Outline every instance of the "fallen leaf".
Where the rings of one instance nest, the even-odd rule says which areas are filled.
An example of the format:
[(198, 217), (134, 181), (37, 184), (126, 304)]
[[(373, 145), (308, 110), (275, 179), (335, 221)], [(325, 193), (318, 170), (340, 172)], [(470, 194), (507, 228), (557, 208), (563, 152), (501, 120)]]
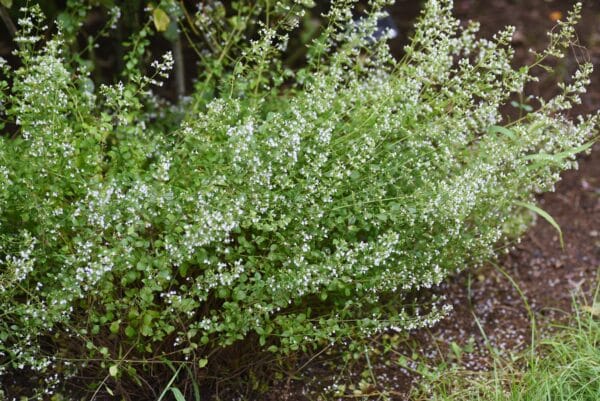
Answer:
[(561, 11), (554, 11), (549, 14), (550, 21), (556, 22), (562, 19), (563, 15)]
[(162, 32), (166, 31), (169, 25), (170, 21), (170, 19), (167, 13), (163, 10), (159, 8), (155, 8), (152, 13), (153, 15), (153, 20), (155, 27), (157, 31)]

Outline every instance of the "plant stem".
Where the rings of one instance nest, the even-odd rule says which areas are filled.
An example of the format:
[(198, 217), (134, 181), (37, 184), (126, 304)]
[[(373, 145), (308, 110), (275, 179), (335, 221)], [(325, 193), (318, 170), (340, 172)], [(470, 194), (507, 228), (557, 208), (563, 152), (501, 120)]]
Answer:
[(172, 46), (174, 61), (175, 74), (176, 86), (176, 90), (177, 98), (180, 99), (184, 96), (186, 91), (185, 84), (185, 68), (181, 37), (180, 33), (178, 31), (176, 40), (172, 42)]
[(15, 36), (17, 32), (17, 29), (10, 16), (7, 10), (4, 6), (0, 5), (0, 17), (3, 21), (11, 37)]

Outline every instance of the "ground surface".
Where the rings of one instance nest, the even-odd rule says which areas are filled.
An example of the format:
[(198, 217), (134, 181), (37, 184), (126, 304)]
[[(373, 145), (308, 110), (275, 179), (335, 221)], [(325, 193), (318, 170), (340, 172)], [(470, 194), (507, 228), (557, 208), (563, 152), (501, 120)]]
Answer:
[[(411, 360), (430, 361), (433, 366), (441, 361), (460, 364), (473, 371), (490, 369), (490, 358), (486, 338), (491, 346), (509, 356), (523, 350), (531, 340), (531, 321), (520, 290), (528, 302), (544, 335), (551, 331), (550, 323), (564, 319), (570, 309), (574, 294), (595, 289), (597, 271), (600, 265), (600, 146), (596, 145), (591, 155), (580, 157), (580, 169), (566, 172), (554, 192), (539, 196), (539, 205), (553, 216), (563, 230), (565, 249), (561, 249), (556, 230), (541, 218), (527, 233), (523, 239), (498, 260), (498, 267), (490, 265), (476, 271), (467, 271), (443, 285), (440, 291), (447, 294), (455, 309), (450, 316), (432, 329), (410, 332), (406, 343), (393, 333), (372, 340), (375, 350), (368, 362), (362, 356), (355, 364), (344, 364), (333, 355), (316, 357), (301, 373), (302, 380), (273, 387), (267, 398), (274, 400), (315, 400), (328, 393), (328, 399), (333, 398), (336, 377), (345, 377), (336, 383), (347, 386), (340, 399), (382, 399), (381, 394), (386, 393), (391, 399), (404, 400), (411, 388), (421, 377), (410, 369), (419, 369), (419, 364)], [(529, 61), (528, 49), (542, 49), (546, 43), (545, 33), (552, 28), (555, 19), (564, 16), (575, 1), (529, 0), (455, 0), (456, 14), (463, 20), (473, 19), (481, 22), (482, 33), (488, 37), (507, 24), (517, 26), (514, 45), (517, 49), (517, 64)], [(574, 46), (570, 55), (558, 68), (559, 73), (543, 78), (538, 86), (529, 89), (535, 94), (550, 95), (556, 79), (565, 79), (579, 60), (588, 59), (600, 70), (600, 3), (588, 0), (584, 4), (583, 19), (579, 26), (579, 38), (586, 51)], [(392, 12), (402, 36), (391, 46), (395, 49), (401, 49), (403, 34), (405, 38), (418, 12), (418, 1), (398, 1)], [(600, 108), (600, 72), (595, 72), (589, 92), (577, 112), (588, 112)]]

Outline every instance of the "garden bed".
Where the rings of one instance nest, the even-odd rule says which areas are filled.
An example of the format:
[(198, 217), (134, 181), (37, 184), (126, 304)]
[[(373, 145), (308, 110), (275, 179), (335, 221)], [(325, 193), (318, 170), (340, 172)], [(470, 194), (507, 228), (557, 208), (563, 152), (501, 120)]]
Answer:
[[(26, 33), (7, 62), (17, 68), (3, 84), (9, 104), (2, 147), (4, 270), (0, 274), (6, 321), (0, 322), (4, 395), (20, 396), (35, 388), (41, 400), (47, 394), (108, 399), (115, 394), (127, 400), (181, 398), (304, 400), (345, 398), (408, 399), (416, 388), (426, 395), (435, 374), (452, 365), (470, 373), (490, 371), (500, 358), (518, 363), (520, 353), (551, 331), (551, 323), (566, 321), (573, 298), (592, 291), (600, 259), (600, 147), (580, 159), (580, 170), (566, 172), (554, 191), (535, 200), (551, 217), (532, 203), (534, 191), (549, 189), (574, 154), (588, 148), (595, 117), (573, 125), (570, 117), (595, 111), (600, 103), (599, 73), (580, 107), (570, 110), (586, 81), (587, 68), (570, 80), (583, 62), (598, 64), (600, 6), (586, 4), (578, 31), (582, 46), (574, 41), (567, 58), (549, 62), (551, 71), (524, 92), (556, 100), (548, 103), (516, 96), (530, 79), (528, 67), (513, 71), (507, 58), (515, 47), (515, 65), (536, 65), (559, 53), (569, 41), (573, 18), (556, 33), (547, 53), (530, 53), (547, 47), (545, 33), (573, 7), (570, 1), (458, 1), (453, 5), (460, 20), (480, 20), (483, 36), (489, 37), (506, 24), (516, 25), (516, 33), (501, 33), (496, 42), (474, 41), (472, 25), (457, 33), (448, 3), (431, 3), (404, 62), (394, 64), (377, 32), (378, 16), (355, 18), (347, 6), (334, 7), (326, 29), (317, 6), (300, 26), (301, 13), (288, 21), (284, 7), (276, 11), (283, 30), (323, 29), (322, 39), (305, 37), (291, 47), (309, 50), (296, 58), (286, 52), (288, 37), (227, 15), (224, 5), (197, 13), (198, 21), (220, 21), (227, 30), (221, 52), (185, 54), (176, 22), (189, 20), (185, 3), (166, 2), (140, 13), (148, 19), (121, 48), (125, 62), (102, 63), (92, 45), (73, 53), (58, 36), (37, 48), (38, 37), (28, 16), (20, 21)], [(417, 2), (399, 1), (391, 10), (399, 35), (389, 44), (399, 59), (419, 10)], [(121, 9), (86, 8), (80, 4), (81, 28), (95, 15), (108, 25)], [(261, 12), (234, 2), (239, 9), (275, 25), (268, 0)], [(520, 242), (501, 243), (527, 227), (529, 209), (541, 216)], [(474, 270), (466, 265), (488, 259), (497, 243), (507, 254)], [(182, 60), (199, 61), (202, 79), (194, 81)], [(440, 315), (440, 296), (454, 308), (444, 320), (431, 327)], [(97, 63), (96, 76), (88, 75), (80, 54)], [(65, 37), (75, 49), (80, 38), (74, 26)], [(170, 44), (176, 53), (150, 62)], [(555, 83), (567, 82), (563, 98)], [(0, 55), (12, 46), (1, 40)], [(165, 99), (182, 100), (175, 108)], [(241, 54), (226, 56), (231, 46)]]

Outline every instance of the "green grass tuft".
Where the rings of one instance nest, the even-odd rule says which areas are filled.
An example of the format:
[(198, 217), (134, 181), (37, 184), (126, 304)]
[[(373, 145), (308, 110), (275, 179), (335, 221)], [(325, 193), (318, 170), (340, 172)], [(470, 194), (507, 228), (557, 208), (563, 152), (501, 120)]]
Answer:
[(493, 370), (486, 372), (472, 372), (460, 367), (439, 367), (423, 377), (420, 387), (414, 392), (413, 400), (459, 401), (597, 401), (600, 397), (600, 322), (598, 310), (598, 290), (591, 306), (583, 300), (574, 303), (574, 311), (569, 324), (557, 326), (558, 332), (540, 341), (535, 348), (518, 358), (513, 357), (510, 361), (500, 357), (498, 353), (492, 353), (494, 357)]

